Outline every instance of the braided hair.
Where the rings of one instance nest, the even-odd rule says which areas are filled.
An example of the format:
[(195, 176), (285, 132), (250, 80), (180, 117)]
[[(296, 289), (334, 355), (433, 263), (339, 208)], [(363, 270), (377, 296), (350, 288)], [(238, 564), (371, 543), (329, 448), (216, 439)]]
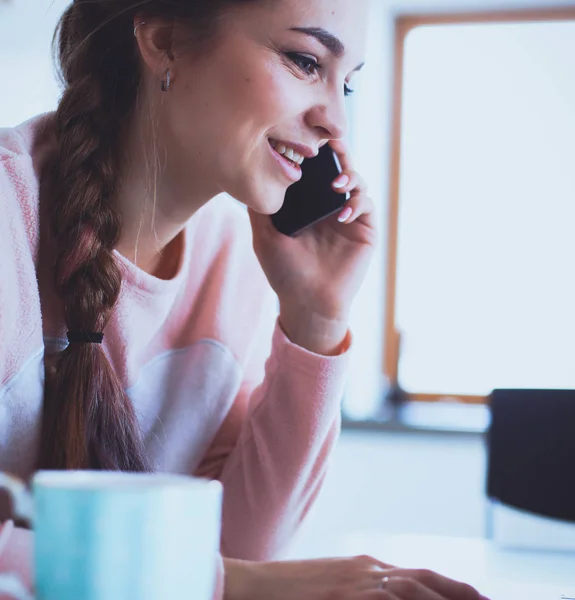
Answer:
[[(122, 282), (121, 273), (113, 252), (121, 233), (121, 217), (113, 201), (119, 185), (120, 149), (123, 133), (135, 108), (142, 76), (137, 44), (132, 33), (136, 16), (187, 20), (201, 39), (211, 36), (222, 10), (256, 0), (75, 0), (61, 18), (54, 39), (64, 91), (55, 115), (57, 149), (43, 173), (41, 202), (50, 202), (51, 230), (56, 250), (53, 274), (56, 291), (63, 305), (66, 327), (72, 332), (104, 332), (119, 296)], [(150, 470), (134, 407), (100, 344), (70, 343), (65, 349), (45, 359), (46, 368), (39, 469), (94, 469), (144, 471)]]

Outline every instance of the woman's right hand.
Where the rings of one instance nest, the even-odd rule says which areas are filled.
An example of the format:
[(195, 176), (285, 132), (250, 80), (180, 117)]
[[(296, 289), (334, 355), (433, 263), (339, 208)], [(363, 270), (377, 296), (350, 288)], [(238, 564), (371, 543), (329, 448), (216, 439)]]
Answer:
[(226, 561), (226, 571), (225, 600), (488, 600), (471, 586), (454, 581), (428, 570), (402, 569), (383, 563), (369, 556), (359, 556), (351, 558), (346, 558), (258, 563), (235, 561)]

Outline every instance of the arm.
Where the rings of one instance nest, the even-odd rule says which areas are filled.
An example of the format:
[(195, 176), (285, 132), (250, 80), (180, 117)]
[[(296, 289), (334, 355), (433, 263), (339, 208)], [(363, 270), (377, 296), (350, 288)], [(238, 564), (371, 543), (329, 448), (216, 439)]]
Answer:
[[(0, 356), (0, 395), (30, 357), (42, 347), (42, 324), (35, 261), (39, 239), (38, 194), (38, 183), (34, 168), (34, 163), (18, 133), (8, 133), (4, 131), (0, 136), (0, 242)], [(0, 526), (0, 573), (14, 573), (31, 590), (33, 583), (33, 536), (30, 531), (14, 527), (10, 520)], [(3, 447), (12, 448), (12, 442), (20, 434), (14, 422), (3, 414)], [(3, 463), (0, 470), (11, 470), (16, 473), (16, 459), (9, 464)], [(14, 451), (15, 456), (22, 456)]]
[(12, 522), (8, 521), (1, 526), (0, 535), (0, 573), (10, 573), (15, 574), (26, 587), (30, 592), (33, 587), (33, 533), (27, 530), (14, 527)]
[(343, 393), (350, 340), (348, 335), (341, 354), (334, 357), (320, 356), (292, 344), (277, 324), (273, 334), (272, 352), (266, 364), (264, 381), (257, 387), (246, 380), (227, 419), (196, 475), (221, 479), (225, 489), (223, 510), (222, 553), (227, 558), (260, 561), (274, 556), (289, 540), (305, 516), (319, 492), (325, 475), (328, 459), (338, 436), (340, 425), (340, 403)]
[[(341, 343), (352, 302), (365, 276), (377, 239), (373, 202), (367, 196), (364, 182), (354, 170), (345, 143), (331, 140), (332, 149), (337, 153), (349, 183), (339, 191), (350, 194), (345, 219), (327, 219), (292, 238), (276, 231), (269, 216), (248, 208), (252, 232), (253, 250), (270, 285), (280, 302), (282, 322), (292, 341), (276, 326), (271, 356), (267, 363), (264, 383), (254, 391), (244, 421), (228, 424), (239, 431), (237, 442), (227, 454), (225, 445), (220, 448), (221, 469), (205, 470), (203, 474), (219, 476), (225, 487), (224, 500), (222, 550), (225, 557), (260, 561), (268, 559), (284, 546), (305, 515), (318, 492), (324, 477), (328, 458), (340, 428), (340, 402), (342, 398), (350, 335)], [(329, 357), (317, 353), (336, 354)]]

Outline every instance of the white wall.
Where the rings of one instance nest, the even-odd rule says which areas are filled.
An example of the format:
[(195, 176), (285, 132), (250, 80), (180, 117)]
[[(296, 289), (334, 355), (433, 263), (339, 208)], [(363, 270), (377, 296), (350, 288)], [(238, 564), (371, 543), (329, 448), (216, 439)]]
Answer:
[(473, 435), (457, 437), (429, 434), (416, 434), (344, 431), (332, 458), (326, 481), (317, 502), (289, 551), (289, 556), (304, 556), (315, 540), (330, 536), (335, 531), (342, 535), (360, 533), (413, 533), (433, 535), (483, 537), (485, 533), (486, 504), (485, 493), (486, 461), (485, 447), (482, 437)]
[(68, 0), (12, 0), (12, 2), (0, 4), (0, 127), (13, 126), (35, 115), (55, 108), (60, 93), (53, 72), (51, 48), (51, 40), (58, 18), (68, 4)]

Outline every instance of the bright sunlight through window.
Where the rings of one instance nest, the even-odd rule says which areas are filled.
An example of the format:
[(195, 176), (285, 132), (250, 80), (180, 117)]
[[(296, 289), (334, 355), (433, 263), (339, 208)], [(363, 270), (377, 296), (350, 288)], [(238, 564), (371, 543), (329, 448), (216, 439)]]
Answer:
[(414, 28), (406, 38), (403, 99), (397, 304), (396, 323), (402, 336), (399, 381), (408, 392), (485, 395), (497, 387), (575, 387), (575, 22), (543, 22), (539, 23), (430, 26)]

